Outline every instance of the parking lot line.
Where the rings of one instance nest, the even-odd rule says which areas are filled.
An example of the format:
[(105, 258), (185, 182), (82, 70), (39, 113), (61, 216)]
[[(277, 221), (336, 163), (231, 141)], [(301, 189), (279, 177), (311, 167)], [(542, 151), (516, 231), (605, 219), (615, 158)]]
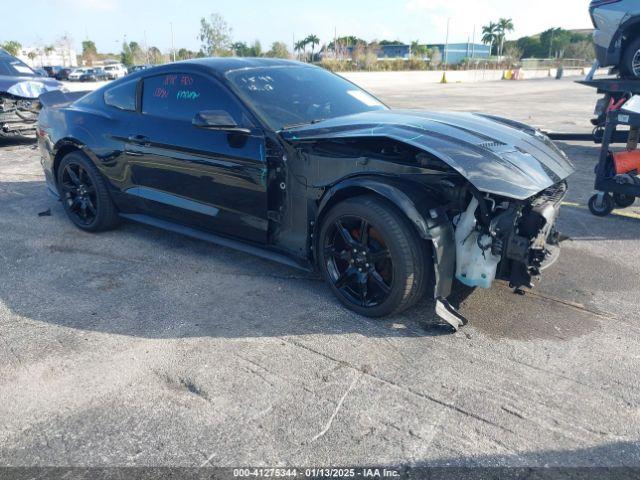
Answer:
[[(615, 211), (610, 214), (612, 215), (640, 220), (640, 214), (633, 212), (619, 211)], [(588, 210), (588, 207), (574, 202), (562, 202), (562, 206), (578, 208)]]

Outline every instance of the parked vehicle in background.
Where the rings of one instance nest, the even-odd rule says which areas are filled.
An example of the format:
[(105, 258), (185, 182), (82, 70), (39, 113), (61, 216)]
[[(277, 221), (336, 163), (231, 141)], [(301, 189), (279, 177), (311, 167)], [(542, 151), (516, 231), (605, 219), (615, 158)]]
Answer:
[(62, 68), (56, 73), (55, 78), (57, 80), (62, 81), (69, 80), (69, 75), (72, 71), (74, 69), (70, 68)]
[(80, 81), (81, 76), (90, 68), (83, 67), (79, 67), (74, 69), (69, 73), (68, 78), (69, 81)]
[(50, 78), (50, 76), (47, 71), (43, 68), (37, 68), (33, 71), (35, 72), (37, 76), (42, 77)]
[(79, 80), (82, 82), (89, 82), (104, 81), (109, 79), (108, 74), (101, 68), (93, 68), (86, 71), (81, 75)]
[(640, 0), (592, 0), (590, 6), (590, 14), (595, 27), (594, 36), (596, 55), (601, 66), (606, 67), (610, 66), (618, 68), (622, 76), (640, 79)]
[(64, 68), (60, 66), (45, 66), (43, 67), (42, 67), (50, 78), (55, 78), (58, 73), (59, 72)]
[(152, 67), (150, 66), (152, 65), (136, 65), (129, 67), (128, 72), (129, 74), (134, 73), (138, 71), (144, 70)]
[(42, 93), (62, 89), (62, 84), (52, 79), (38, 76), (34, 70), (18, 59), (0, 48), (0, 137), (29, 137), (35, 135), (35, 125), (40, 105), (38, 98)]
[(448, 302), (454, 277), (467, 286), (489, 288), (496, 279), (506, 280), (518, 291), (559, 257), (559, 237), (555, 224), (573, 167), (566, 157), (540, 130), (510, 120), (484, 114), (394, 111), (357, 86), (324, 69), (292, 61), (260, 58), (206, 58), (154, 67), (109, 84), (76, 100), (48, 105), (49, 94), (42, 97), (38, 139), (48, 188), (59, 197), (70, 220), (83, 231), (96, 231), (114, 228), (120, 216), (218, 243), (306, 269), (318, 269), (340, 301), (359, 314), (376, 317), (396, 314), (414, 305), (428, 291), (436, 301), (436, 313), (456, 329), (465, 322)]
[(120, 64), (114, 64), (110, 65), (106, 65), (103, 70), (106, 72), (108, 79), (114, 80), (126, 76), (128, 72), (124, 65)]

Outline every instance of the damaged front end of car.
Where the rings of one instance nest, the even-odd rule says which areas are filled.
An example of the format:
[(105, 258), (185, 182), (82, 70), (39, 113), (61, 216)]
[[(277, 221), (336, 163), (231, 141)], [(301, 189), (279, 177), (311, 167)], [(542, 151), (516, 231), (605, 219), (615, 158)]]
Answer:
[(35, 124), (37, 120), (39, 109), (39, 103), (37, 100), (29, 99), (9, 94), (5, 92), (0, 92), (0, 136), (9, 137), (27, 137), (35, 135)]
[(454, 217), (456, 249), (456, 278), (462, 283), (471, 287), (490, 288), (495, 279), (505, 280), (519, 293), (523, 287), (533, 288), (532, 278), (538, 275), (558, 258), (559, 233), (556, 229), (556, 223), (561, 203), (567, 191), (567, 181), (562, 181), (527, 200), (515, 200), (476, 192), (465, 211)]
[(31, 137), (35, 136), (37, 120), (40, 108), (39, 96), (47, 92), (56, 91), (62, 89), (62, 84), (56, 81), (25, 78), (6, 77), (0, 79), (0, 137), (10, 138), (21, 137)]
[(559, 235), (555, 227), (561, 204), (567, 192), (566, 178), (573, 172), (573, 167), (565, 155), (546, 137), (530, 127), (499, 118), (470, 114), (450, 114), (393, 111), (371, 113), (332, 120), (286, 133), (286, 138), (298, 146), (318, 174), (308, 180), (321, 188), (320, 210), (342, 191), (368, 190), (390, 200), (411, 220), (420, 236), (432, 245), (435, 313), (456, 329), (467, 322), (449, 302), (454, 278), (470, 287), (490, 288), (496, 280), (505, 280), (518, 293), (533, 286), (533, 279), (558, 258)]

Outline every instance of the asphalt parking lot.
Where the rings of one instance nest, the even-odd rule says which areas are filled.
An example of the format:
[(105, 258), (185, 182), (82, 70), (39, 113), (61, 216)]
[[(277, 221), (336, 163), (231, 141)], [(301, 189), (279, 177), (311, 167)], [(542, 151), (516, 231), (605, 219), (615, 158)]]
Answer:
[[(585, 206), (591, 190), (598, 148), (590, 143), (559, 143), (577, 165), (559, 227), (567, 237), (560, 260), (527, 296), (515, 296), (505, 285), (460, 296), (461, 310), (471, 322), (457, 334), (431, 324), (433, 306), (428, 299), (402, 316), (380, 321), (360, 317), (342, 308), (322, 282), (310, 275), (237, 252), (128, 222), (115, 231), (92, 236), (75, 229), (65, 217), (61, 206), (46, 194), (37, 152), (28, 143), (4, 143), (0, 147), (0, 464), (11, 466), (128, 466), (363, 465), (640, 466), (640, 312), (640, 204), (605, 218), (592, 217)], [(409, 93), (387, 84), (368, 86), (393, 107), (485, 111), (555, 130), (587, 132), (596, 92), (563, 79), (527, 81), (415, 86)], [(51, 208), (51, 216), (37, 216)]]

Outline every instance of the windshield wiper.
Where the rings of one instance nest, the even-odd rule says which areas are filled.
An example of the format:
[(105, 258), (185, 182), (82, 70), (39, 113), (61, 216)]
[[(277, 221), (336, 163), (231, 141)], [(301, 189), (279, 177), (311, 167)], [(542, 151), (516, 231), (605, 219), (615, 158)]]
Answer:
[(319, 123), (325, 120), (326, 119), (321, 118), (319, 119), (314, 119), (309, 121), (297, 123), (298, 124), (288, 124), (282, 127), (282, 130), (288, 130), (305, 126)]

